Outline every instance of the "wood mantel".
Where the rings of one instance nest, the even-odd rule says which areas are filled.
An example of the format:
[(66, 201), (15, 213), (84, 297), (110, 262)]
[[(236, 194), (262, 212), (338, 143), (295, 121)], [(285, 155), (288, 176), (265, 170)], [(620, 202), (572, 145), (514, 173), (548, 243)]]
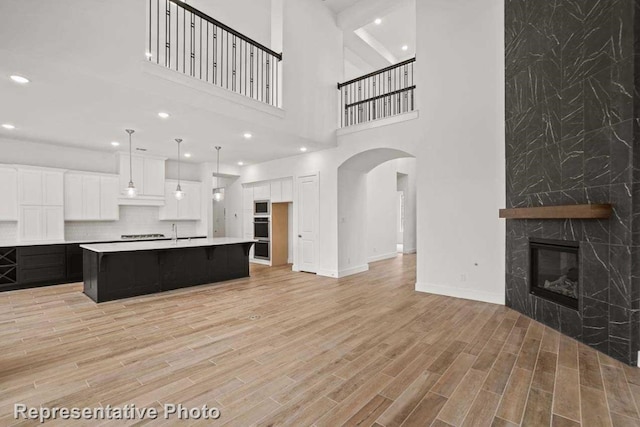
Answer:
[(519, 208), (499, 209), (499, 217), (509, 219), (606, 219), (610, 217), (612, 212), (612, 204), (580, 204), (576, 205), (567, 205)]

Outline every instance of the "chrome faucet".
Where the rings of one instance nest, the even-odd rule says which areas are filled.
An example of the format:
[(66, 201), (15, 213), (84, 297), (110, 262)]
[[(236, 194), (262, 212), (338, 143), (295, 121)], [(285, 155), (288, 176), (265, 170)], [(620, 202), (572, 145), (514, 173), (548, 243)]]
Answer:
[(178, 228), (176, 224), (174, 222), (172, 225), (172, 240), (177, 246), (178, 238)]

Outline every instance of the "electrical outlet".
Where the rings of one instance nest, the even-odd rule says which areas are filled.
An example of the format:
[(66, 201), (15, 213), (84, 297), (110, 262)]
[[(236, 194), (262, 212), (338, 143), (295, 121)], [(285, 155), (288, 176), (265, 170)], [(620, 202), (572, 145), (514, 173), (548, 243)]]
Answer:
[(460, 280), (461, 282), (465, 282), (467, 281), (467, 277), (466, 273), (462, 273), (460, 276)]

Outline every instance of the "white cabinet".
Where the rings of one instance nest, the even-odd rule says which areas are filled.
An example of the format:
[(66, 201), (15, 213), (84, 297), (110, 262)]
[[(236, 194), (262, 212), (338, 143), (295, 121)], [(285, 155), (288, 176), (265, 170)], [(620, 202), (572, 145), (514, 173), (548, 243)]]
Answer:
[(64, 202), (63, 197), (63, 171), (53, 170), (29, 169), (19, 169), (19, 201), (21, 205), (62, 206)]
[(83, 219), (83, 177), (81, 174), (71, 173), (66, 173), (64, 179), (64, 210), (65, 220), (79, 220)]
[(43, 201), (43, 176), (42, 171), (38, 170), (28, 169), (19, 171), (19, 200), (21, 205), (42, 205)]
[(18, 171), (19, 215), (18, 219), (19, 237), (20, 241), (60, 240), (64, 239), (64, 171), (62, 170), (40, 168), (20, 167)]
[(43, 232), (44, 240), (64, 240), (64, 211), (62, 206), (43, 206)]
[(64, 219), (68, 221), (98, 221), (117, 220), (119, 217), (119, 212), (118, 197), (119, 193), (118, 184), (118, 177), (114, 175), (106, 175), (77, 172), (69, 172), (65, 174), (64, 183)]
[(118, 202), (119, 190), (119, 180), (117, 176), (100, 176), (100, 219), (113, 221), (119, 219), (119, 206)]
[(202, 188), (200, 182), (181, 181), (181, 188), (185, 194), (182, 200), (177, 200), (174, 195), (177, 185), (177, 181), (171, 180), (167, 180), (164, 187), (165, 204), (159, 208), (159, 220), (201, 220), (201, 194)]
[(82, 193), (83, 207), (82, 214), (84, 218), (100, 219), (100, 177), (93, 175), (85, 175), (83, 178)]
[(63, 195), (63, 171), (43, 171), (42, 176), (43, 200), (42, 204), (46, 206), (63, 206), (64, 202)]
[(244, 186), (243, 189), (243, 210), (249, 210), (253, 212), (253, 207), (254, 197), (253, 186), (248, 185), (250, 186)]
[(284, 202), (293, 202), (293, 180), (292, 178), (289, 178), (282, 180), (282, 197), (281, 201)]
[(271, 201), (272, 203), (276, 203), (281, 202), (282, 198), (282, 181), (280, 180), (273, 180), (275, 181), (271, 181)]
[(130, 172), (129, 157), (128, 153), (119, 153), (119, 180), (120, 204), (139, 205), (163, 205), (165, 196), (165, 158), (145, 155), (133, 154), (131, 158), (132, 160), (132, 179), (137, 191), (137, 196), (133, 198), (126, 197), (125, 191), (130, 180)]
[(293, 182), (291, 178), (284, 179), (271, 181), (271, 195), (270, 199), (272, 203), (291, 202), (293, 201)]
[(269, 200), (270, 198), (270, 184), (271, 183), (267, 182), (265, 183), (261, 183), (254, 185), (253, 190), (253, 196), (254, 200)]
[(59, 206), (21, 206), (20, 213), (19, 224), (21, 241), (64, 240), (64, 234), (63, 207)]
[(7, 167), (0, 167), (0, 193), (2, 196), (3, 201), (0, 205), (0, 221), (18, 221), (18, 173), (16, 169)]
[(43, 240), (43, 206), (24, 206), (20, 208), (20, 217), (19, 221), (20, 235), (22, 241)]

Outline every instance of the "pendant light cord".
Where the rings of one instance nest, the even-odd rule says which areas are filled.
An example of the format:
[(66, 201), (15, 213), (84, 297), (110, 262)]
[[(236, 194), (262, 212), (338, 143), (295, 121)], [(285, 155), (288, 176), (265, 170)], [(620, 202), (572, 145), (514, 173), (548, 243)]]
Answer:
[(219, 188), (219, 165), (220, 155), (219, 155), (221, 147), (217, 146), (218, 147), (215, 147), (217, 151), (217, 164), (216, 183), (216, 187)]
[(178, 144), (178, 186), (180, 186), (181, 182), (181, 158), (180, 153), (181, 155), (180, 148), (180, 144), (182, 140), (180, 139), (176, 139), (176, 141)]
[(129, 138), (129, 151), (130, 157), (129, 155), (130, 171), (130, 185), (133, 181), (132, 180), (132, 136), (131, 136), (134, 131), (135, 130), (127, 129), (126, 130), (127, 134), (128, 132)]

